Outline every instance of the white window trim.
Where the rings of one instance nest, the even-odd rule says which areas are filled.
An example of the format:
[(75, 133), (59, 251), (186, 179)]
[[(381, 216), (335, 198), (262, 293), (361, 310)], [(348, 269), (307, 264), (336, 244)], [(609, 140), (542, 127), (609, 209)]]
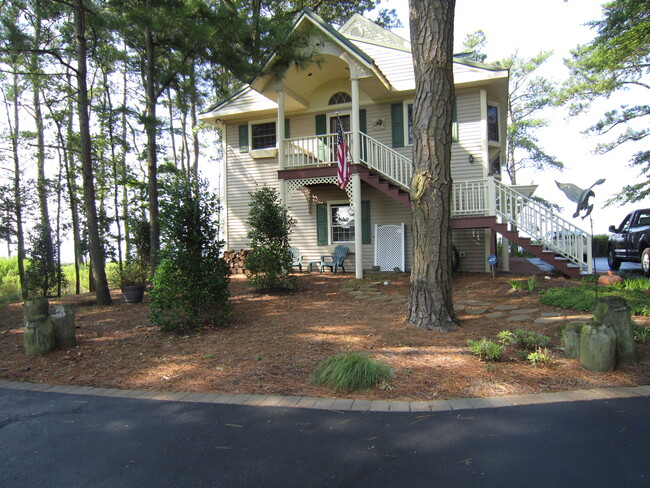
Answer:
[[(249, 153), (253, 153), (255, 151), (266, 151), (270, 149), (277, 149), (278, 145), (278, 135), (277, 118), (272, 118), (268, 119), (258, 120), (248, 122), (248, 131), (249, 149)], [(276, 145), (271, 147), (265, 148), (253, 149), (253, 145), (252, 126), (262, 124), (271, 123), (271, 122), (275, 123), (276, 139)]]
[(403, 113), (404, 129), (403, 127), (404, 133), (404, 147), (410, 147), (413, 145), (412, 142), (409, 142), (408, 121), (408, 105), (414, 105), (414, 99), (412, 99), (403, 101)]
[[(341, 206), (343, 205), (351, 207), (353, 206), (349, 200), (335, 200), (333, 201), (328, 201), (327, 204), (328, 245), (332, 245), (347, 244), (353, 243), (356, 241), (340, 241), (334, 242), (332, 238), (332, 229), (333, 231), (331, 208), (333, 206)], [(356, 214), (355, 215), (355, 237), (356, 235), (357, 229)]]

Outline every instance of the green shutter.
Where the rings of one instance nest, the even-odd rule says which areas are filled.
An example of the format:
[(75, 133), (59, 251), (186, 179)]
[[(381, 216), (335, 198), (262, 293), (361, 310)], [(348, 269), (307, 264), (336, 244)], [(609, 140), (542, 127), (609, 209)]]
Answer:
[(315, 116), (315, 126), (316, 132), (315, 130), (316, 135), (324, 134), (328, 134), (327, 127), (327, 121), (326, 114), (320, 114)]
[(285, 123), (284, 121), (285, 127), (285, 136), (284, 134), (285, 139), (289, 139), (290, 137), (290, 119), (285, 119)]
[(370, 209), (370, 201), (361, 201), (361, 213), (362, 235), (362, 244), (371, 244), (371, 232)]
[(317, 235), (317, 245), (328, 245), (327, 219), (327, 204), (316, 204)]
[(391, 113), (392, 135), (392, 147), (404, 147), (404, 120), (403, 103), (396, 103), (391, 105)]
[(247, 152), (248, 150), (248, 126), (249, 125), (245, 124), (239, 126), (239, 146), (240, 152)]
[(454, 95), (452, 105), (452, 142), (458, 142), (459, 138), (458, 130), (457, 107), (457, 97)]
[[(360, 109), (359, 114), (359, 129), (361, 133), (367, 134), (367, 130), (366, 111), (365, 109)], [(367, 142), (364, 138), (361, 148), (361, 152), (360, 156), (361, 160), (367, 162)]]

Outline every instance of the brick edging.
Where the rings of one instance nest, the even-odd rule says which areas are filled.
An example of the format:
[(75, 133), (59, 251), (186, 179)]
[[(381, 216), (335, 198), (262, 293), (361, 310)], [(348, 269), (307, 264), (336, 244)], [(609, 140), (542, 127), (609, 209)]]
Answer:
[(43, 384), (15, 382), (0, 380), (0, 388), (77, 395), (88, 395), (124, 398), (146, 399), (160, 401), (177, 401), (202, 403), (229, 404), (266, 407), (280, 407), (346, 411), (381, 412), (431, 412), (461, 410), (470, 410), (528, 405), (650, 396), (650, 385), (643, 386), (599, 388), (546, 393), (498, 396), (482, 398), (463, 398), (447, 400), (417, 401), (366, 400), (358, 399), (326, 398), (303, 396), (287, 396), (244, 394), (197, 393), (187, 392), (162, 392), (89, 387), (83, 386), (59, 386)]

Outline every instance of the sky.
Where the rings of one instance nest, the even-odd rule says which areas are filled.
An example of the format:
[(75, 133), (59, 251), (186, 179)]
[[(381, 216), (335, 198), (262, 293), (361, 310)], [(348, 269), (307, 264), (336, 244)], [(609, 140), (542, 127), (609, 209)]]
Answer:
[[(581, 133), (607, 110), (617, 108), (622, 104), (632, 104), (641, 96), (648, 96), (639, 90), (622, 93), (593, 105), (589, 113), (579, 117), (568, 118), (565, 108), (548, 109), (543, 116), (549, 120), (549, 126), (538, 132), (540, 145), (549, 153), (554, 155), (565, 164), (564, 172), (524, 170), (518, 173), (518, 184), (539, 184), (536, 194), (563, 207), (561, 215), (575, 225), (591, 233), (589, 219), (572, 218), (576, 206), (556, 187), (555, 180), (564, 183), (573, 183), (583, 188), (589, 187), (598, 179), (605, 178), (607, 182), (594, 188), (593, 234), (606, 234), (610, 224), (618, 225), (629, 212), (636, 208), (650, 207), (650, 199), (621, 207), (614, 205), (604, 208), (605, 202), (623, 187), (639, 179), (639, 170), (627, 167), (630, 156), (641, 149), (641, 144), (623, 146), (605, 155), (594, 155), (593, 150), (598, 142), (608, 142), (612, 137), (587, 136)], [(566, 80), (568, 73), (563, 61), (577, 45), (587, 43), (594, 38), (596, 32), (584, 24), (602, 18), (602, 2), (598, 0), (456, 0), (454, 42), (455, 52), (460, 52), (466, 34), (481, 30), (486, 34), (487, 44), (484, 52), (488, 55), (488, 61), (502, 59), (518, 51), (520, 57), (528, 58), (542, 51), (553, 50), (554, 54), (541, 69), (540, 74), (555, 81)], [(395, 8), (404, 27), (394, 31), (408, 40), (408, 2), (404, 0), (384, 0), (379, 8)]]

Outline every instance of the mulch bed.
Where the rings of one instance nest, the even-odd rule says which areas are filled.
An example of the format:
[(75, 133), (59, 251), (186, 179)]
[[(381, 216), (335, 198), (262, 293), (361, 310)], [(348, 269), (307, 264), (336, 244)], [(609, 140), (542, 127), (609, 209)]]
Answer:
[[(164, 333), (149, 324), (147, 298), (143, 304), (124, 304), (118, 291), (113, 292), (113, 306), (97, 307), (91, 295), (65, 297), (50, 303), (68, 303), (76, 309), (78, 347), (35, 358), (25, 356), (22, 343), (22, 304), (11, 304), (0, 309), (0, 379), (51, 384), (166, 391), (244, 393), (403, 400), (422, 400), (532, 393), (602, 387), (650, 384), (650, 344), (638, 345), (639, 363), (608, 373), (591, 373), (580, 366), (577, 361), (564, 359), (556, 325), (506, 321), (509, 315), (490, 316), (497, 306), (506, 305), (539, 310), (534, 315), (571, 315), (575, 313), (540, 304), (538, 292), (513, 292), (508, 282), (517, 275), (455, 274), (453, 292), (460, 323), (455, 331), (443, 333), (405, 327), (404, 322), (408, 292), (408, 274), (371, 275), (360, 283), (351, 274), (305, 273), (299, 275), (299, 292), (274, 295), (259, 294), (246, 285), (244, 277), (234, 276), (231, 282), (233, 312), (228, 327), (184, 335)], [(309, 375), (323, 358), (345, 351), (364, 352), (391, 365), (398, 377), (383, 388), (351, 393), (337, 392), (307, 384)], [(519, 349), (510, 347), (501, 362), (487, 363), (474, 356), (466, 345), (467, 339), (494, 338), (500, 330), (522, 327), (549, 335), (557, 362), (552, 366), (533, 366), (519, 357)], [(538, 278), (538, 287), (575, 286), (577, 282), (558, 277)], [(639, 324), (648, 325), (647, 319), (638, 319)], [(483, 302), (486, 306), (468, 305)]]

